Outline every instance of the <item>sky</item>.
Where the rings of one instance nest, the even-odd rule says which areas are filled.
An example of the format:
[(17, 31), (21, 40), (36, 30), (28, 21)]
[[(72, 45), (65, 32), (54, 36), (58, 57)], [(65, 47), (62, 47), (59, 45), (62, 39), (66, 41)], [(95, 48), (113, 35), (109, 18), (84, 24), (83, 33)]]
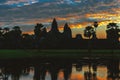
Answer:
[(20, 26), (22, 30), (24, 33), (27, 32), (32, 35), (34, 27), (36, 24), (37, 23), (42, 23), (48, 30), (49, 31), (53, 18), (56, 18), (59, 26), (59, 30), (62, 32), (64, 24), (67, 22), (72, 30), (72, 34), (74, 38), (76, 34), (81, 34), (83, 35), (84, 28), (89, 25), (93, 25), (94, 20), (99, 22), (99, 25), (97, 29), (97, 37), (100, 38), (106, 38), (106, 34), (105, 29), (106, 29), (106, 25), (111, 22), (115, 22), (118, 23), (118, 27), (120, 24), (120, 0), (0, 0), (0, 27), (8, 27), (12, 28), (14, 26)]

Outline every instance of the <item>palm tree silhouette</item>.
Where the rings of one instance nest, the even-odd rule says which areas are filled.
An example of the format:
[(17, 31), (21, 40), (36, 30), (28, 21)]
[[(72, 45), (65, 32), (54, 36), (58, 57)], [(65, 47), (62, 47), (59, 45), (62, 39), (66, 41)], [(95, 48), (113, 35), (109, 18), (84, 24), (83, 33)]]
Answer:
[(95, 32), (93, 34), (93, 39), (97, 39), (96, 35), (96, 31), (98, 26), (98, 22), (95, 21), (93, 25), (95, 30)]
[(93, 25), (94, 25), (95, 29), (96, 32), (96, 28), (98, 27), (98, 22), (96, 20)]
[(120, 31), (119, 26), (118, 27), (116, 23), (109, 23), (107, 26), (107, 31), (106, 29), (107, 34), (107, 38), (110, 39), (114, 40), (118, 40), (120, 35), (119, 34)]
[[(92, 48), (91, 43), (91, 36), (92, 38), (95, 33), (95, 31), (93, 27), (91, 26), (87, 26), (84, 31), (84, 35), (86, 38), (87, 36), (89, 40), (88, 41), (88, 53), (90, 54), (89, 57), (91, 59), (90, 55), (91, 57), (91, 46)], [(90, 66), (89, 67), (90, 69)]]
[(95, 33), (94, 28), (91, 26), (87, 26), (84, 31), (84, 36), (89, 38), (90, 40), (91, 36), (93, 36), (93, 33)]
[(119, 38), (120, 36), (119, 31), (120, 33), (119, 25), (118, 27), (116, 23), (109, 23), (107, 26), (107, 30), (106, 31), (107, 35), (107, 39), (108, 39), (112, 47), (112, 49), (117, 47), (118, 43), (119, 45)]

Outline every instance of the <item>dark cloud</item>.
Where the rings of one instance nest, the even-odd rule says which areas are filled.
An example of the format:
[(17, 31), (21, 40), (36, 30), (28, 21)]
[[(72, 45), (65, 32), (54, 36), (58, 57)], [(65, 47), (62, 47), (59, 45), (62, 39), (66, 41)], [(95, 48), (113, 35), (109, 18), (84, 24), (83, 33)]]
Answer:
[(0, 0), (0, 3), (3, 3), (7, 1), (8, 0)]

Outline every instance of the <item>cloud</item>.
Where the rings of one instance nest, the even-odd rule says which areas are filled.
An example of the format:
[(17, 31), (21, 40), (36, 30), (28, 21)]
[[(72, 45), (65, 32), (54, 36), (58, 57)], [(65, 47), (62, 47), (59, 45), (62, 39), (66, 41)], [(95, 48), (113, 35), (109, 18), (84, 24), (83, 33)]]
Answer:
[(7, 1), (3, 4), (9, 5), (13, 4), (17, 4), (21, 2), (27, 2), (27, 0), (9, 0), (11, 1)]
[[(120, 3), (119, 5), (120, 0), (1, 0), (0, 3), (6, 5), (4, 4), (9, 5), (13, 4), (22, 5), (19, 3), (23, 3), (23, 6), (21, 7), (16, 7), (5, 9), (4, 10), (5, 6), (3, 6), (3, 10), (0, 13), (0, 20), (1, 26), (8, 25), (14, 26), (15, 25), (19, 25), (24, 26), (24, 27), (22, 27), (24, 30), (29, 31), (29, 30), (31, 31), (33, 27), (31, 27), (37, 23), (42, 23), (46, 25), (46, 26), (50, 26), (51, 23), (53, 18), (56, 17), (58, 22), (61, 29), (62, 31), (61, 25), (62, 27), (65, 22), (68, 22), (75, 33), (75, 30), (82, 27), (83, 28), (88, 24), (93, 22), (97, 20), (98, 21), (99, 21), (102, 25), (107, 23), (111, 21), (120, 22)], [(41, 3), (33, 4), (31, 3), (38, 2), (38, 1)], [(29, 6), (24, 6), (24, 5), (28, 5)], [(68, 3), (69, 1), (69, 5)], [(27, 26), (26, 28), (25, 26)], [(77, 31), (79, 31), (78, 29)]]
[(1, 4), (5, 5), (9, 5), (18, 4), (19, 5), (21, 3), (29, 3), (34, 4), (32, 3), (36, 3), (40, 0), (1, 0), (0, 3)]
[[(29, 6), (22, 7), (20, 8), (16, 8), (2, 11), (2, 14), (0, 14), (1, 15), (0, 19), (3, 20), (7, 19), (8, 20), (12, 20), (16, 18), (17, 19), (25, 18), (26, 19), (42, 18), (46, 18), (61, 17), (71, 17), (67, 15), (71, 14), (75, 16), (73, 17), (79, 16), (90, 13), (92, 14), (101, 12), (102, 11), (106, 11), (110, 13), (116, 14), (120, 11), (118, 11), (114, 9), (119, 8), (117, 1), (118, 0), (100, 0), (102, 1), (94, 0), (74, 0), (76, 1), (72, 0), (64, 0), (62, 1), (75, 2), (80, 1), (82, 2), (77, 5), (72, 6), (74, 5), (72, 5), (60, 3), (61, 0), (51, 0), (51, 2), (48, 0), (44, 0), (47, 1), (47, 2), (36, 4)], [(27, 2), (30, 0), (7, 0), (5, 3), (7, 4), (11, 4), (16, 3), (16, 4), (21, 2), (25, 2), (25, 6), (26, 5), (28, 4), (30, 5), (30, 3), (26, 3)], [(36, 0), (31, 0), (29, 1), (31, 2), (38, 1)], [(59, 3), (59, 5), (55, 5), (57, 4)], [(17, 5), (20, 6), (20, 5), (21, 4)], [(42, 1), (43, 1), (43, 0), (39, 0)]]
[(3, 3), (7, 0), (0, 0), (0, 3)]

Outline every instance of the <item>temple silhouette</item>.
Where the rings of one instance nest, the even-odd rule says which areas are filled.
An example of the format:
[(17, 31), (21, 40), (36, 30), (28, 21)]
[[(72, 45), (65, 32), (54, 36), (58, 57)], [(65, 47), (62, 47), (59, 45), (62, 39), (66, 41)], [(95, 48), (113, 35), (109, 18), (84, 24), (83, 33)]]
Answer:
[(66, 23), (65, 23), (62, 34), (60, 31), (59, 31), (57, 22), (55, 18), (54, 18), (52, 23), (50, 31), (48, 33), (46, 27), (44, 27), (44, 25), (40, 23), (37, 23), (34, 29), (34, 35), (24, 34), (22, 34), (22, 32), (19, 26), (16, 26), (11, 30), (8, 28), (7, 27), (3, 29), (1, 27), (0, 30), (0, 49), (118, 49), (120, 48), (120, 44), (119, 40), (120, 34), (119, 35), (120, 30), (118, 25), (117, 27), (117, 23), (109, 23), (107, 26), (106, 34), (107, 38), (105, 39), (98, 39), (96, 36), (96, 30), (99, 24), (97, 23), (99, 22), (94, 22), (93, 27), (91, 26), (87, 26), (84, 31), (84, 37), (88, 38), (89, 39), (84, 39), (81, 34), (77, 34), (75, 38), (72, 38), (72, 32), (68, 24)]

